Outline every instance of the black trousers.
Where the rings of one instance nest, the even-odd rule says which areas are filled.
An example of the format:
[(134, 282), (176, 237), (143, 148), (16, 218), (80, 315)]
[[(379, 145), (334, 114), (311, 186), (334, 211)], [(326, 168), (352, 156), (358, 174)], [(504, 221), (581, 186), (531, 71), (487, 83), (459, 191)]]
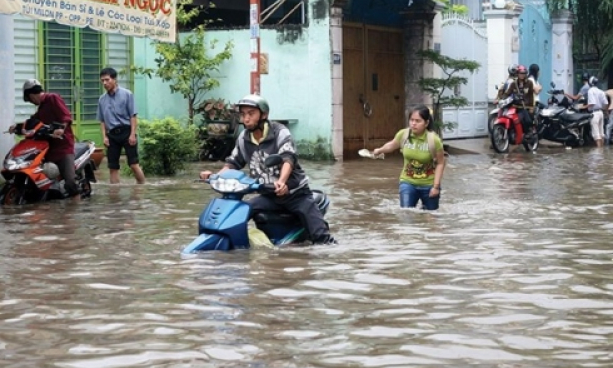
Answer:
[(325, 221), (314, 200), (311, 190), (307, 188), (303, 188), (294, 193), (280, 197), (276, 196), (260, 195), (246, 201), (251, 205), (253, 211), (280, 211), (284, 210), (297, 216), (309, 234), (311, 241), (316, 244), (329, 243), (334, 241), (330, 234), (328, 223)]
[(518, 113), (520, 121), (521, 121), (524, 132), (525, 133), (532, 132), (532, 130), (533, 120), (532, 115), (528, 110), (524, 109), (518, 109)]

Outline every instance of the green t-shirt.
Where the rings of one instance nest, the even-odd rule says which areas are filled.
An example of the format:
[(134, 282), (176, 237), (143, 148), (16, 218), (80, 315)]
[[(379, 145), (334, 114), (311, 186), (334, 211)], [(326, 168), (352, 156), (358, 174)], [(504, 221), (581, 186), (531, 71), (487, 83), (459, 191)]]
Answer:
[[(434, 183), (434, 178), (435, 168), (432, 155), (430, 153), (427, 140), (427, 131), (420, 136), (416, 136), (412, 133), (402, 149), (402, 153), (404, 160), (403, 169), (400, 176), (400, 181), (407, 182), (416, 186), (432, 186)], [(443, 151), (443, 146), (442, 141), (438, 135), (435, 135), (435, 152)], [(402, 141), (406, 129), (402, 129), (396, 134), (394, 139), (401, 145)]]

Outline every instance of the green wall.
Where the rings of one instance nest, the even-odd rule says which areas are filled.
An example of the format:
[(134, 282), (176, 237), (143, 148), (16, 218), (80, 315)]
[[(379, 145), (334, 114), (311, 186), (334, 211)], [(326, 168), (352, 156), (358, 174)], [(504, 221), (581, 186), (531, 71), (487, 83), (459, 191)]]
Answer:
[[(311, 142), (320, 150), (322, 145), (330, 151), (332, 120), (331, 50), (329, 20), (326, 11), (325, 16), (310, 21), (308, 27), (290, 26), (279, 29), (262, 29), (261, 34), (261, 52), (269, 55), (269, 74), (261, 76), (261, 95), (270, 101), (271, 108), (270, 119), (297, 119), (298, 123), (289, 126), (296, 141), (302, 146)], [(208, 30), (208, 37), (218, 40), (220, 45), (229, 40), (234, 42), (233, 57), (223, 64), (218, 76), (221, 86), (208, 94), (206, 98), (221, 98), (234, 102), (250, 92), (250, 39), (248, 28), (238, 30)], [(135, 80), (135, 91), (140, 117), (146, 119), (170, 116), (181, 118), (187, 117), (187, 102), (182, 96), (171, 93), (167, 84), (156, 78), (137, 76)], [(156, 54), (149, 40), (134, 39), (134, 51), (135, 65), (153, 67)], [(331, 152), (326, 152), (323, 156), (331, 156)]]

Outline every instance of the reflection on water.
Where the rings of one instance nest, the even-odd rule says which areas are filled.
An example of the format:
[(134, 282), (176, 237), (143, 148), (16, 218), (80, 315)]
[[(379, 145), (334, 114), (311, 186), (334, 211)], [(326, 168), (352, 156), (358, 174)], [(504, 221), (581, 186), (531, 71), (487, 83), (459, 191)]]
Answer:
[(178, 251), (195, 236), (197, 216), (214, 192), (191, 180), (200, 167), (179, 178), (155, 180), (145, 186), (96, 184), (94, 198), (80, 203), (58, 202), (0, 209), (0, 291), (0, 367), (120, 368), (125, 367), (365, 367), (466, 366), (477, 363), (493, 367), (611, 367), (613, 360), (610, 340), (613, 335), (613, 288), (611, 243), (613, 208), (608, 199), (613, 188), (613, 150), (571, 150), (503, 156), (474, 155), (452, 157), (445, 173), (440, 211), (432, 213), (398, 209), (397, 188), (400, 160), (392, 157), (382, 161), (363, 160), (332, 164), (305, 163), (314, 185), (328, 192), (333, 202), (327, 217), (340, 244), (332, 247), (294, 247), (205, 254), (198, 258), (182, 259)]

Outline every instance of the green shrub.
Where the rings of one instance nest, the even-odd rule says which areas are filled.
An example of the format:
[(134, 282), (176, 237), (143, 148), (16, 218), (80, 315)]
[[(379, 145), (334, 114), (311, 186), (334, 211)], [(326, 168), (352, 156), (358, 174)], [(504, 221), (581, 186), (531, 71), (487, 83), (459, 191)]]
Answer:
[(187, 163), (192, 161), (197, 154), (196, 128), (192, 125), (182, 124), (177, 120), (170, 117), (162, 119), (157, 119), (149, 121), (141, 121), (139, 125), (140, 145), (139, 149), (140, 163), (145, 173), (149, 175), (174, 176), (178, 171), (185, 169)]

